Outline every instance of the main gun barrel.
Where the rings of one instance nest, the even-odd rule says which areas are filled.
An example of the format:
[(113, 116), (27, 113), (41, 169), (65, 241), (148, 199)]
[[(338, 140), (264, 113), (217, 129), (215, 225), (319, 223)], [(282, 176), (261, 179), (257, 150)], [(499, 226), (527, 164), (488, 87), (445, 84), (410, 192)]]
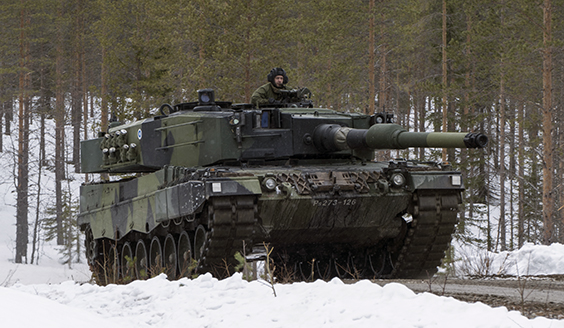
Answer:
[(367, 129), (356, 129), (342, 126), (335, 124), (322, 124), (315, 128), (313, 135), (313, 140), (315, 145), (320, 151), (329, 152), (350, 149), (360, 149), (364, 148), (377, 149), (403, 149), (413, 147), (461, 148), (482, 148), (486, 146), (488, 141), (488, 137), (482, 133), (446, 132), (409, 132), (399, 125), (395, 124), (376, 124)]

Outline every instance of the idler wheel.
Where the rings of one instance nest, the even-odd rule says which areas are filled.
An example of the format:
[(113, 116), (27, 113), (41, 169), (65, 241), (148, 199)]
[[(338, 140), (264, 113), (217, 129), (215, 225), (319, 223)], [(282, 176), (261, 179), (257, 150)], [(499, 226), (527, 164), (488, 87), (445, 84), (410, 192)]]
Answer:
[(150, 245), (149, 256), (149, 263), (151, 275), (156, 275), (162, 272), (163, 254), (160, 239), (156, 236), (154, 236), (151, 241)]
[(189, 269), (192, 261), (193, 256), (191, 242), (190, 238), (187, 232), (183, 231), (180, 235), (178, 241), (178, 260), (179, 264), (180, 276), (185, 277), (189, 277), (190, 275)]
[(176, 244), (173, 235), (169, 233), (166, 237), (164, 242), (163, 249), (163, 263), (166, 275), (170, 279), (176, 279), (177, 257)]
[(134, 259), (132, 248), (130, 242), (125, 242), (122, 248), (120, 259), (122, 276), (125, 280), (132, 280), (134, 275), (134, 268), (133, 257)]
[(148, 276), (148, 265), (147, 250), (144, 241), (140, 239), (137, 243), (135, 253), (135, 270), (137, 279), (146, 279)]

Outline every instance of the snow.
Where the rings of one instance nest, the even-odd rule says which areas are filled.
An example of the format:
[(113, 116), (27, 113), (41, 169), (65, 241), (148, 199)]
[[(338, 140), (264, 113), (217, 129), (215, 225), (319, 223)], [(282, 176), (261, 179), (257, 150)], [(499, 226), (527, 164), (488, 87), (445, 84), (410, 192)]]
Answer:
[[(81, 281), (88, 281), (91, 276), (88, 266), (84, 264), (73, 263), (71, 268), (60, 263), (58, 251), (55, 246), (48, 243), (41, 245), (39, 254), (34, 255), (38, 258), (39, 265), (23, 264), (14, 264), (16, 227), (15, 226), (15, 209), (7, 207), (0, 207), (0, 286), (9, 286), (15, 283), (31, 284), (50, 283), (59, 283), (70, 280)], [(27, 248), (31, 250), (31, 243)]]
[(557, 243), (549, 245), (537, 245), (530, 243), (525, 243), (520, 249), (513, 251), (505, 251), (497, 253), (473, 249), (470, 251), (466, 250), (463, 254), (459, 266), (467, 265), (473, 262), (475, 266), (479, 264), (483, 266), (488, 263), (488, 268), (481, 267), (481, 268), (474, 267), (471, 273), (480, 275), (478, 271), (488, 272), (488, 275), (531, 276), (558, 275), (564, 274), (564, 245)]
[[(15, 231), (14, 224), (15, 218), (0, 210), (0, 322), (3, 327), (106, 327), (241, 327), (494, 327), (564, 327), (564, 321), (542, 318), (528, 319), (516, 311), (509, 311), (504, 307), (493, 308), (481, 303), (468, 303), (428, 293), (416, 294), (401, 284), (393, 283), (382, 286), (364, 279), (354, 284), (346, 284), (337, 278), (327, 282), (321, 281), (274, 285), (275, 295), (272, 286), (263, 280), (248, 282), (239, 274), (220, 281), (207, 274), (192, 280), (185, 279), (169, 282), (164, 274), (145, 281), (135, 281), (125, 285), (110, 285), (103, 287), (88, 283), (90, 275), (85, 264), (74, 264), (72, 269), (58, 262), (56, 247), (43, 244), (39, 265), (12, 263)], [(538, 246), (527, 244), (519, 251), (492, 255), (499, 260), (506, 258), (538, 266), (538, 272), (563, 273), (562, 264), (564, 245)]]
[(39, 296), (4, 287), (0, 287), (0, 321), (3, 327), (31, 327), (54, 328), (65, 327), (98, 328), (102, 325), (107, 328), (118, 327), (118, 325), (112, 321), (90, 311), (62, 304), (44, 297)]
[(45, 316), (47, 323), (68, 322), (82, 318), (83, 322), (126, 327), (300, 327), (519, 327), (564, 327), (564, 322), (539, 317), (530, 321), (515, 311), (508, 311), (505, 307), (492, 308), (480, 303), (471, 304), (427, 293), (416, 294), (401, 284), (391, 283), (383, 287), (366, 280), (351, 284), (345, 284), (339, 279), (309, 283), (275, 284), (276, 297), (271, 287), (263, 281), (246, 282), (239, 273), (220, 281), (207, 274), (192, 280), (186, 278), (176, 281), (167, 281), (166, 276), (161, 275), (146, 281), (135, 281), (127, 285), (111, 285), (104, 287), (88, 284), (79, 284), (71, 281), (59, 284), (17, 285), (0, 289), (0, 300), (8, 304), (10, 320), (17, 325), (19, 316), (29, 315), (31, 309), (44, 308), (36, 316)]

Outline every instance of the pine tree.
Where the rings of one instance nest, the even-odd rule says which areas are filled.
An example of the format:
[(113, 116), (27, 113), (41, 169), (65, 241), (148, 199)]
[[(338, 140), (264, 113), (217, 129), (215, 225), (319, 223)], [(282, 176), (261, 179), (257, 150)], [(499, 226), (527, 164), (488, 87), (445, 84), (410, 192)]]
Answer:
[(52, 206), (47, 207), (45, 213), (45, 217), (42, 221), (42, 229), (45, 234), (45, 239), (48, 241), (58, 240), (59, 236), (59, 232), (57, 227), (58, 221), (62, 221), (63, 242), (60, 246), (59, 251), (62, 261), (70, 266), (72, 262), (79, 262), (81, 254), (81, 234), (76, 219), (78, 212), (78, 201), (76, 198), (72, 198), (72, 191), (67, 188), (64, 192), (63, 199), (63, 208), (60, 215), (58, 212), (57, 208)]

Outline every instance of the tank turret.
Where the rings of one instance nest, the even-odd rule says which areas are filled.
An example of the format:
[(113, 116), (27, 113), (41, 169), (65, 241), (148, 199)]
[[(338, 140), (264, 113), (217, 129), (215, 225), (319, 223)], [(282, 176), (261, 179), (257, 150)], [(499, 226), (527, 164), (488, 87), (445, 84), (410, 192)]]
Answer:
[(82, 142), (82, 159), (82, 172), (87, 173), (113, 172), (118, 173), (155, 171), (167, 165), (191, 167), (212, 165), (230, 162), (240, 162), (262, 160), (279, 160), (324, 157), (331, 153), (336, 157), (349, 157), (353, 155), (370, 161), (374, 154), (370, 149), (401, 149), (413, 147), (466, 148), (483, 148), (488, 142), (487, 136), (477, 133), (408, 132), (399, 125), (386, 123), (375, 124), (374, 115), (344, 114), (325, 109), (299, 108), (301, 107), (248, 109), (241, 105), (220, 108), (214, 101), (214, 105), (182, 104), (174, 107), (183, 109), (164, 115), (112, 128), (100, 138)]
[(273, 249), (272, 257), (296, 279), (347, 277), (353, 274), (359, 277), (426, 277), (435, 272), (448, 246), (457, 221), (457, 214), (464, 187), (461, 173), (442, 163), (399, 160), (388, 162), (374, 162), (374, 151), (380, 149), (401, 149), (413, 147), (464, 148), (483, 148), (489, 139), (481, 133), (409, 132), (399, 125), (392, 123), (392, 115), (385, 113), (371, 115), (338, 112), (323, 108), (314, 108), (307, 89), (288, 91), (284, 101), (258, 108), (251, 105), (217, 101), (213, 89), (201, 89), (195, 102), (161, 106), (159, 114), (149, 118), (124, 124), (115, 123), (98, 137), (81, 143), (81, 167), (83, 173), (121, 173), (114, 179), (82, 184), (78, 223), (86, 235), (87, 258), (99, 282), (108, 283), (115, 277), (140, 279), (164, 270), (170, 278), (190, 275), (194, 272), (211, 272), (220, 277), (230, 274), (235, 264), (234, 254), (238, 252), (260, 258), (260, 246), (267, 242)]

